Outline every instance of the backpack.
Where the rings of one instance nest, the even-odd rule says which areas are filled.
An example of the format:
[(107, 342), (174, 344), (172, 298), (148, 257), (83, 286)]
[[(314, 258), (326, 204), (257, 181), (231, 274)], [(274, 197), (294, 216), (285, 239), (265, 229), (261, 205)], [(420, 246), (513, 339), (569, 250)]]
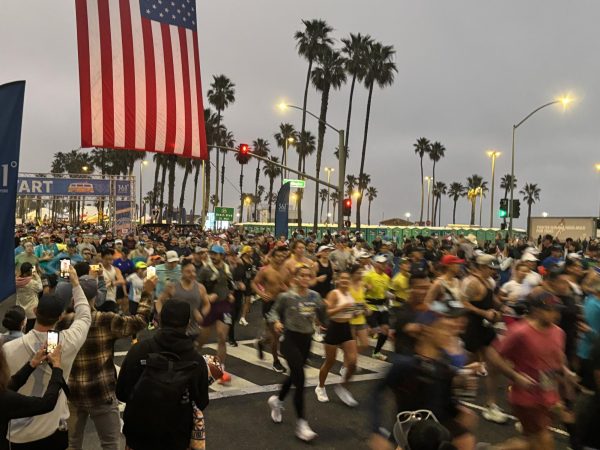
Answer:
[(127, 429), (138, 432), (142, 430), (151, 434), (161, 434), (168, 430), (176, 429), (181, 426), (181, 421), (192, 422), (192, 408), (189, 393), (189, 386), (199, 364), (197, 361), (181, 361), (178, 355), (168, 352), (150, 353), (146, 359), (141, 361), (144, 371), (136, 384), (130, 397), (126, 404), (124, 415), (125, 433)]

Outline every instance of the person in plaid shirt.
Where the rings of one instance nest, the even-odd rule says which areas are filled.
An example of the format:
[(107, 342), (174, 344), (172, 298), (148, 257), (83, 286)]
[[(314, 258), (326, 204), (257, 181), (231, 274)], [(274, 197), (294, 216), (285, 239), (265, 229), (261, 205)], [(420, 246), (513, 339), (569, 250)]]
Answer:
[[(104, 450), (116, 450), (120, 448), (121, 434), (120, 416), (115, 392), (117, 377), (114, 362), (114, 344), (117, 339), (132, 336), (146, 327), (151, 311), (153, 294), (156, 284), (155, 278), (146, 281), (136, 315), (122, 316), (113, 312), (102, 312), (95, 310), (94, 305), (98, 288), (84, 291), (92, 309), (92, 323), (86, 340), (75, 359), (68, 383), (70, 390), (69, 404), (70, 416), (68, 424), (69, 432), (69, 448), (75, 450), (82, 449), (85, 428), (88, 417), (93, 421)], [(104, 289), (102, 277), (98, 276), (99, 288)]]

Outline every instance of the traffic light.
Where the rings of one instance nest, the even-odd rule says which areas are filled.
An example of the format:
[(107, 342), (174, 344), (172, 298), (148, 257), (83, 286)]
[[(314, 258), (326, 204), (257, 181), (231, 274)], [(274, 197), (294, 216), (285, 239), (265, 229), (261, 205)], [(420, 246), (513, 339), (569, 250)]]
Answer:
[(240, 144), (239, 147), (239, 151), (242, 156), (249, 156), (250, 150), (250, 148), (248, 144)]
[(511, 217), (515, 219), (520, 217), (520, 200), (516, 199), (514, 200), (513, 201), (511, 215)]
[(508, 199), (504, 198), (500, 199), (500, 205), (498, 213), (499, 218), (504, 218), (508, 217)]
[(352, 202), (351, 198), (345, 198), (343, 201), (343, 215), (346, 216), (351, 216)]

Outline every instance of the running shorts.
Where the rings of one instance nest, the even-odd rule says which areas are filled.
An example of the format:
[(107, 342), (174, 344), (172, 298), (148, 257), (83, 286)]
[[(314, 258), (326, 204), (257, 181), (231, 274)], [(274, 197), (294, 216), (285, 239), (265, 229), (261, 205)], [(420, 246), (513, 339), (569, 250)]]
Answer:
[(230, 302), (226, 300), (222, 301), (218, 301), (211, 304), (211, 308), (209, 314), (203, 319), (202, 327), (207, 327), (212, 325), (218, 321), (222, 322), (228, 325), (231, 325), (231, 316), (232, 306)]
[(371, 315), (367, 317), (367, 322), (370, 328), (376, 328), (383, 325), (389, 325), (389, 311), (373, 311)]
[(336, 322), (332, 320), (328, 323), (328, 327), (324, 339), (325, 344), (334, 345), (340, 345), (348, 341), (353, 340), (350, 323), (346, 322)]

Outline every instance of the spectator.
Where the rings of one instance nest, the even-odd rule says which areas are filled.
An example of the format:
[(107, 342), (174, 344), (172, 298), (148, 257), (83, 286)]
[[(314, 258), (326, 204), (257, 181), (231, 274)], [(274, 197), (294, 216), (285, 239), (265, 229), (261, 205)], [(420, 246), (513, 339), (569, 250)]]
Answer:
[[(12, 449), (37, 448), (48, 450), (63, 450), (67, 448), (68, 442), (67, 420), (69, 413), (66, 396), (61, 392), (55, 408), (49, 413), (39, 416), (13, 420), (11, 426), (10, 440)], [(47, 341), (47, 332), (54, 329), (63, 313), (63, 304), (57, 297), (45, 295), (41, 298), (36, 309), (36, 323), (32, 331), (22, 337), (9, 342), (3, 346), (11, 374), (15, 374)], [(70, 281), (73, 287), (75, 318), (70, 328), (59, 333), (59, 342), (62, 346), (61, 365), (65, 381), (69, 377), (73, 362), (87, 335), (91, 322), (90, 308), (77, 276), (75, 269), (70, 267)], [(38, 367), (39, 373), (37, 377), (28, 379), (20, 390), (21, 394), (39, 396), (48, 386), (53, 375), (50, 368), (46, 365)]]
[(34, 246), (32, 242), (25, 242), (23, 245), (24, 251), (15, 257), (16, 271), (18, 272), (22, 264), (26, 262), (31, 264), (33, 267), (38, 266), (38, 259), (34, 253)]
[(16, 278), (17, 297), (16, 304), (22, 307), (25, 311), (27, 319), (26, 332), (30, 331), (33, 327), (35, 323), (35, 313), (34, 309), (38, 306), (38, 294), (43, 290), (42, 282), (37, 272), (33, 273), (33, 266), (28, 262), (24, 262), (20, 268), (20, 273)]
[(22, 337), (26, 322), (26, 315), (25, 310), (20, 306), (16, 305), (7, 310), (2, 321), (2, 326), (8, 331), (0, 336), (0, 343), (5, 343), (13, 340)]
[[(154, 336), (133, 346), (128, 353), (121, 368), (117, 383), (116, 393), (119, 400), (126, 403), (123, 432), (128, 447), (133, 450), (188, 450), (193, 424), (193, 402), (199, 410), (204, 410), (208, 404), (208, 369), (203, 357), (195, 350), (193, 338), (186, 335), (186, 330), (190, 321), (190, 308), (188, 303), (177, 300), (166, 300), (161, 312), (161, 327)], [(188, 386), (189, 396), (185, 396), (178, 403), (178, 409), (174, 415), (162, 416), (155, 410), (147, 411), (148, 421), (139, 413), (145, 398), (134, 397), (134, 389), (145, 371), (141, 360), (147, 360), (153, 354), (166, 351), (173, 353), (178, 357), (180, 362), (196, 362), (195, 369)]]

